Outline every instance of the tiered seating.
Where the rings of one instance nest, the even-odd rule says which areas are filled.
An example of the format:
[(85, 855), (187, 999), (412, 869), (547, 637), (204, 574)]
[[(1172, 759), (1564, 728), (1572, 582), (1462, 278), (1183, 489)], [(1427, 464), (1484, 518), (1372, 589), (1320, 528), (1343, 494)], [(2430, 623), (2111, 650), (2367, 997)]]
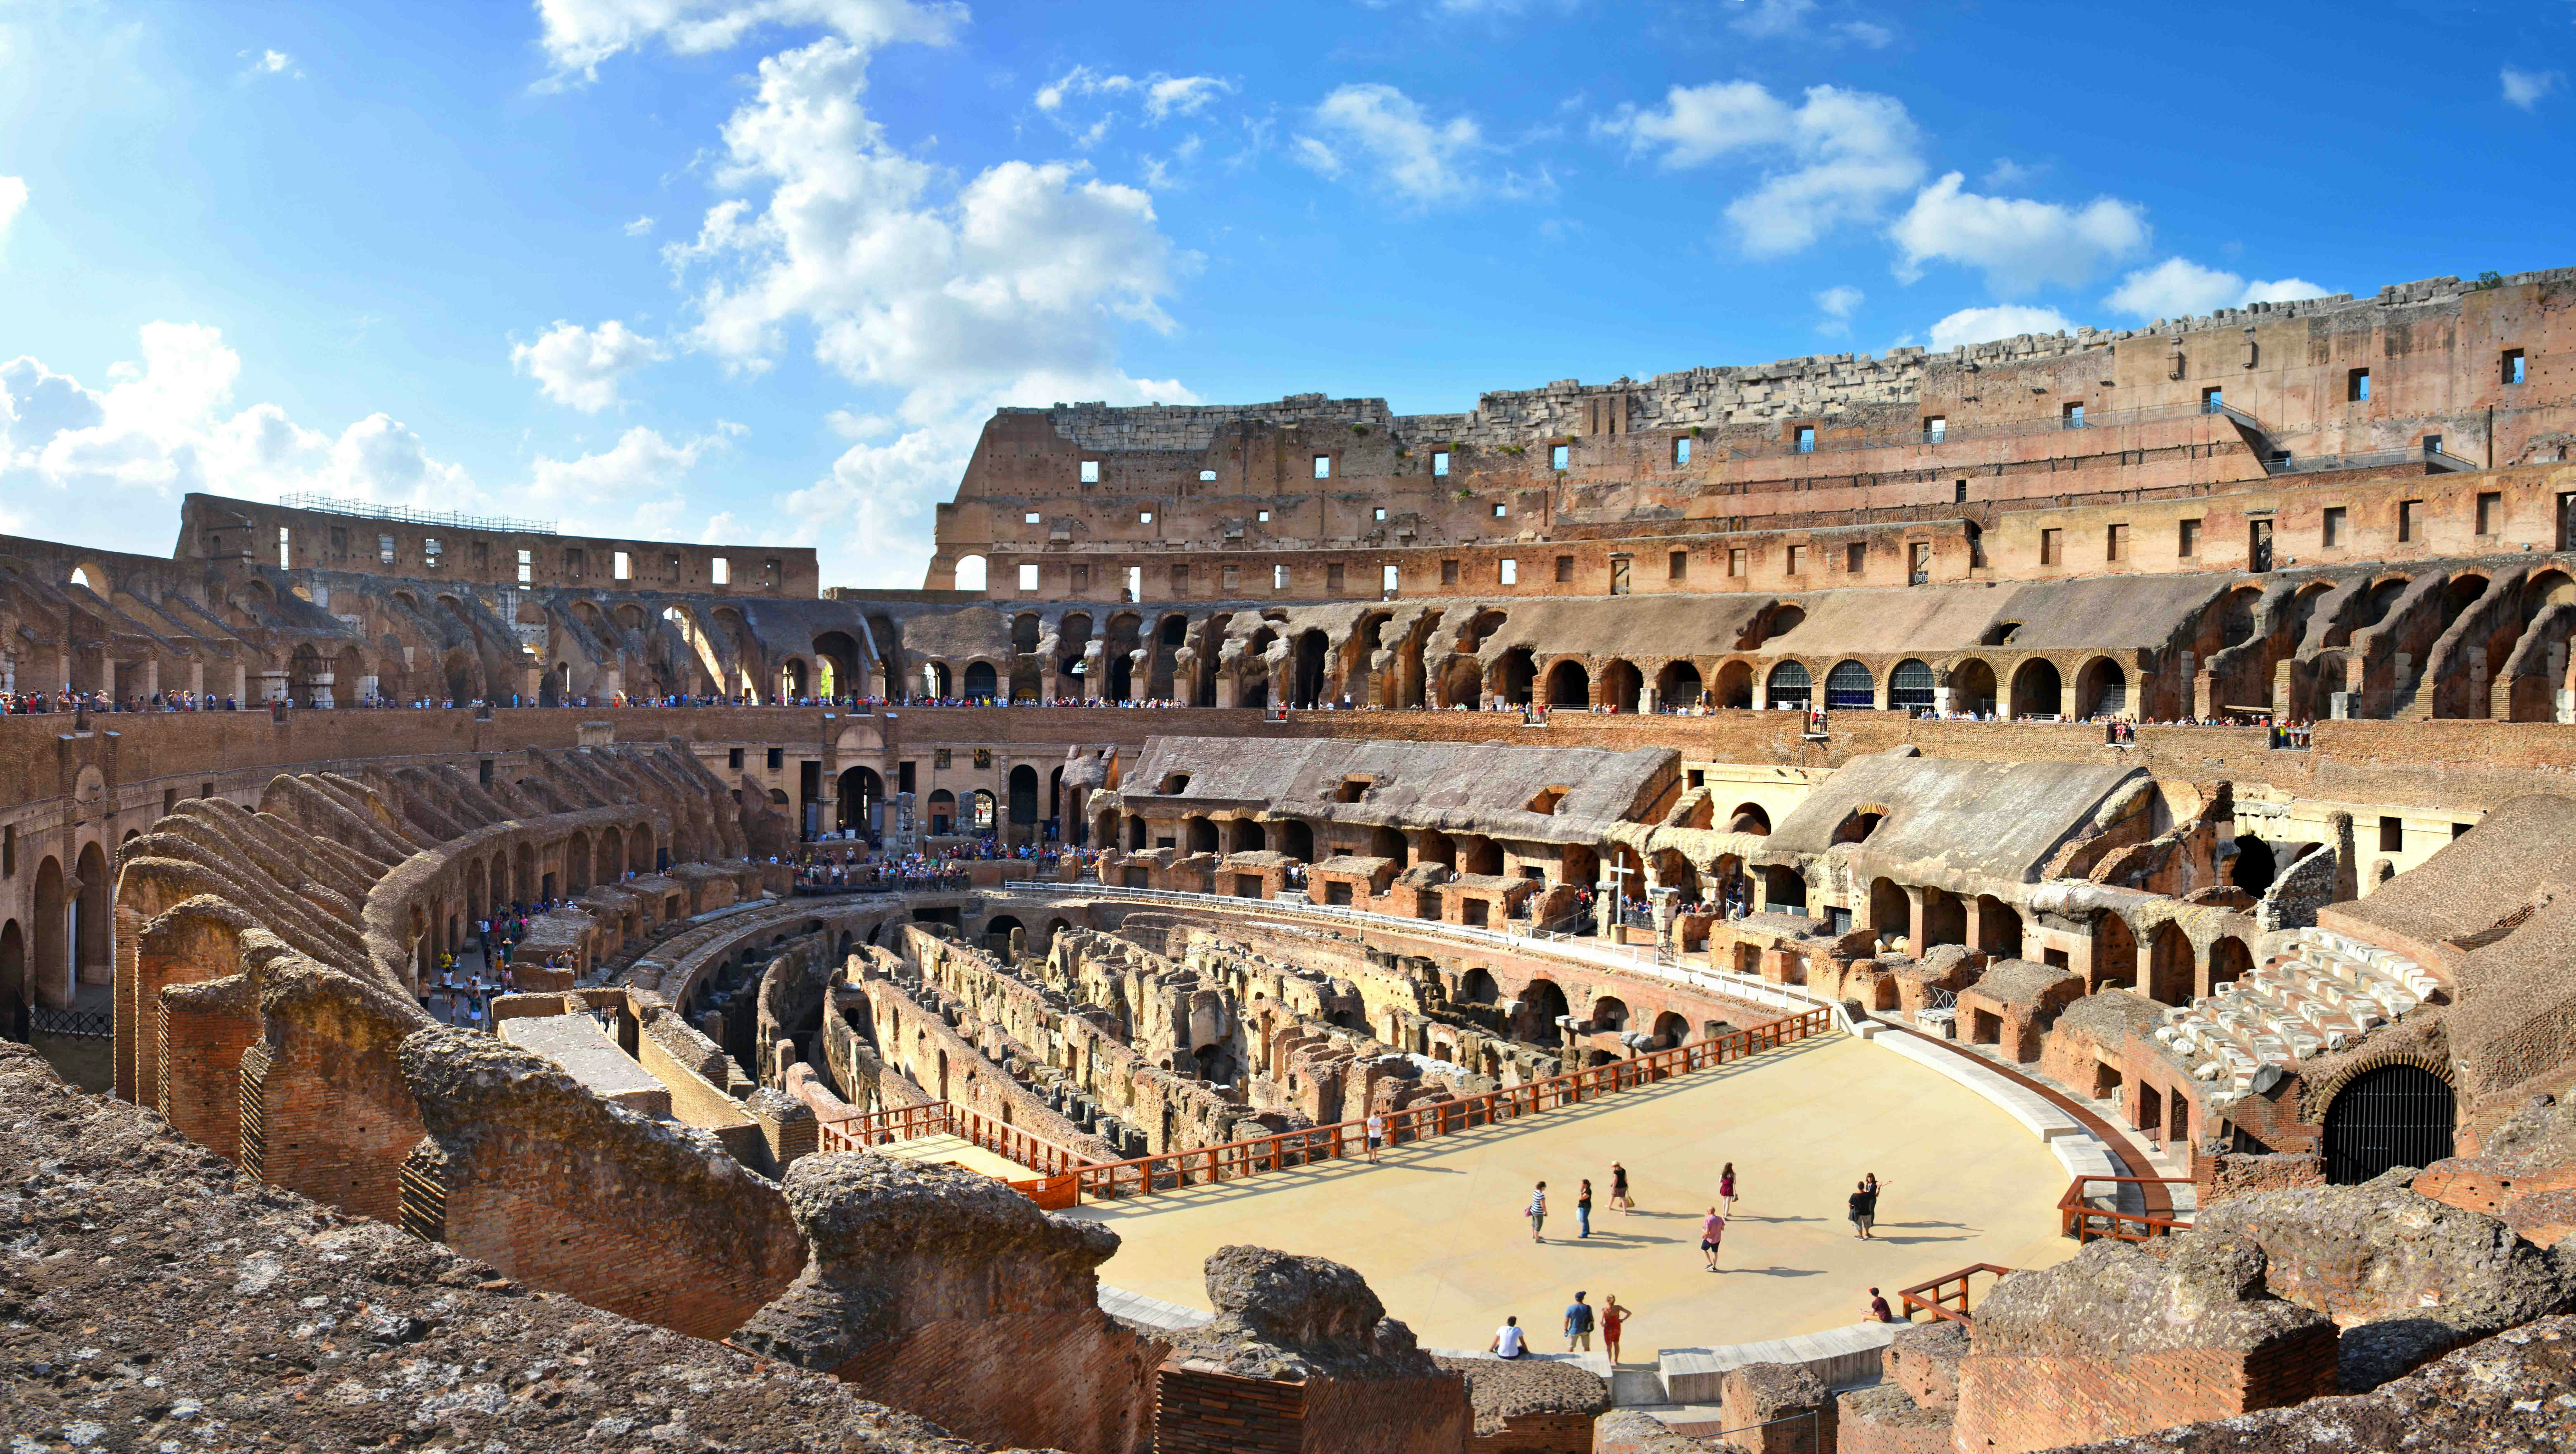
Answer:
[(2372, 1029), (2417, 1007), (2441, 988), (2441, 982), (2416, 962), (2388, 950), (2326, 930), (2300, 929), (2287, 954), (2278, 955), (2240, 980), (2219, 986), (2214, 994), (2168, 1011), (2154, 1038), (2194, 1061), (2199, 1079), (2226, 1082), (2236, 1091), (2245, 1093), (2264, 1064), (2288, 1067), (2301, 1057), (2342, 1049)]

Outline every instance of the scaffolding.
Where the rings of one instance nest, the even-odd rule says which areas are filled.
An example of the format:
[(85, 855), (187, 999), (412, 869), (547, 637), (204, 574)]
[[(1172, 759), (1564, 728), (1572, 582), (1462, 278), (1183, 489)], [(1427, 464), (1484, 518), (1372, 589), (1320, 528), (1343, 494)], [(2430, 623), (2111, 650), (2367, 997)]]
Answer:
[(306, 492), (294, 492), (281, 497), (279, 503), (285, 507), (337, 515), (401, 523), (513, 534), (556, 535), (556, 523), (384, 505)]

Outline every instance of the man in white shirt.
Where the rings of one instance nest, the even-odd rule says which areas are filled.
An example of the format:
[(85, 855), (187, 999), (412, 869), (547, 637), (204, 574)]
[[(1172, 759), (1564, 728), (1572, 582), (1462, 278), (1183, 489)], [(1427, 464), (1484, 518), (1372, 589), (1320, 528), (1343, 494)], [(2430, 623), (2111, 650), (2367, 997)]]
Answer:
[(1517, 1325), (1517, 1316), (1509, 1316), (1503, 1326), (1499, 1329), (1488, 1351), (1506, 1359), (1516, 1359), (1522, 1357), (1525, 1351), (1525, 1334)]

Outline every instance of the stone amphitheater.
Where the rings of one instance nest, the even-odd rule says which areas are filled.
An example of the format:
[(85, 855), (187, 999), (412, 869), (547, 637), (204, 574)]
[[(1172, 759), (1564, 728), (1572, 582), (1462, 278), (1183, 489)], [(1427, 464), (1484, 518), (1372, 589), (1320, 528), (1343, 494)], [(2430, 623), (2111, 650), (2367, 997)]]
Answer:
[[(1244, 407), (1004, 409), (988, 423), (920, 588), (824, 587), (811, 550), (568, 537), (520, 521), (188, 496), (169, 558), (0, 537), (0, 1246), (0, 1412), (14, 1450), (319, 1449), (1643, 1451), (2542, 1450), (2576, 1439), (2576, 465), (2569, 270), (2266, 306), (2133, 330), (1494, 392), (1452, 415), (1311, 395)], [(1628, 1308), (1624, 1342), (1563, 1348), (1562, 1307)], [(1845, 1219), (1860, 1178), (1881, 1183), (1872, 1238)], [(1513, 1316), (1532, 1356), (1488, 1351)]]

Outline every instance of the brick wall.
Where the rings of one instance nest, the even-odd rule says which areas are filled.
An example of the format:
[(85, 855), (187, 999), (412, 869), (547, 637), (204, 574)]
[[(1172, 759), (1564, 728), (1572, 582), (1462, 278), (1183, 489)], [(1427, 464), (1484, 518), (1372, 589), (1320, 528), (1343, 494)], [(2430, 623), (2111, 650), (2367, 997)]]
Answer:
[(1963, 1365), (1954, 1446), (1964, 1454), (2023, 1454), (2294, 1403), (2334, 1391), (2339, 1339), (2333, 1325), (2321, 1322), (2244, 1353), (2212, 1349), (2130, 1354), (2124, 1358), (1971, 1356)]
[(1302, 1384), (1240, 1378), (1216, 1370), (1167, 1361), (1156, 1373), (1154, 1454), (1305, 1454), (1304, 1422), (1306, 1389)]
[(1530, 1413), (1504, 1419), (1501, 1428), (1492, 1434), (1471, 1433), (1466, 1445), (1468, 1454), (1590, 1454), (1594, 1447), (1596, 1416), (1586, 1413)]
[(310, 962), (279, 961), (267, 968), (260, 1006), (264, 1038), (245, 1052), (240, 1063), (241, 1157), (265, 1180), (355, 1215), (393, 1223), (399, 1216), (398, 1167), (423, 1134), (421, 1107), (398, 1069), (395, 1052), (404, 1037), (428, 1022), (415, 1008)]
[(898, 1338), (872, 1347), (835, 1371), (865, 1396), (937, 1423), (958, 1436), (997, 1447), (1062, 1450), (1069, 1454), (1146, 1454), (1154, 1445), (1155, 1372), (1162, 1366), (1167, 1346), (1139, 1335), (1093, 1308), (1048, 1310), (915, 1325)]

